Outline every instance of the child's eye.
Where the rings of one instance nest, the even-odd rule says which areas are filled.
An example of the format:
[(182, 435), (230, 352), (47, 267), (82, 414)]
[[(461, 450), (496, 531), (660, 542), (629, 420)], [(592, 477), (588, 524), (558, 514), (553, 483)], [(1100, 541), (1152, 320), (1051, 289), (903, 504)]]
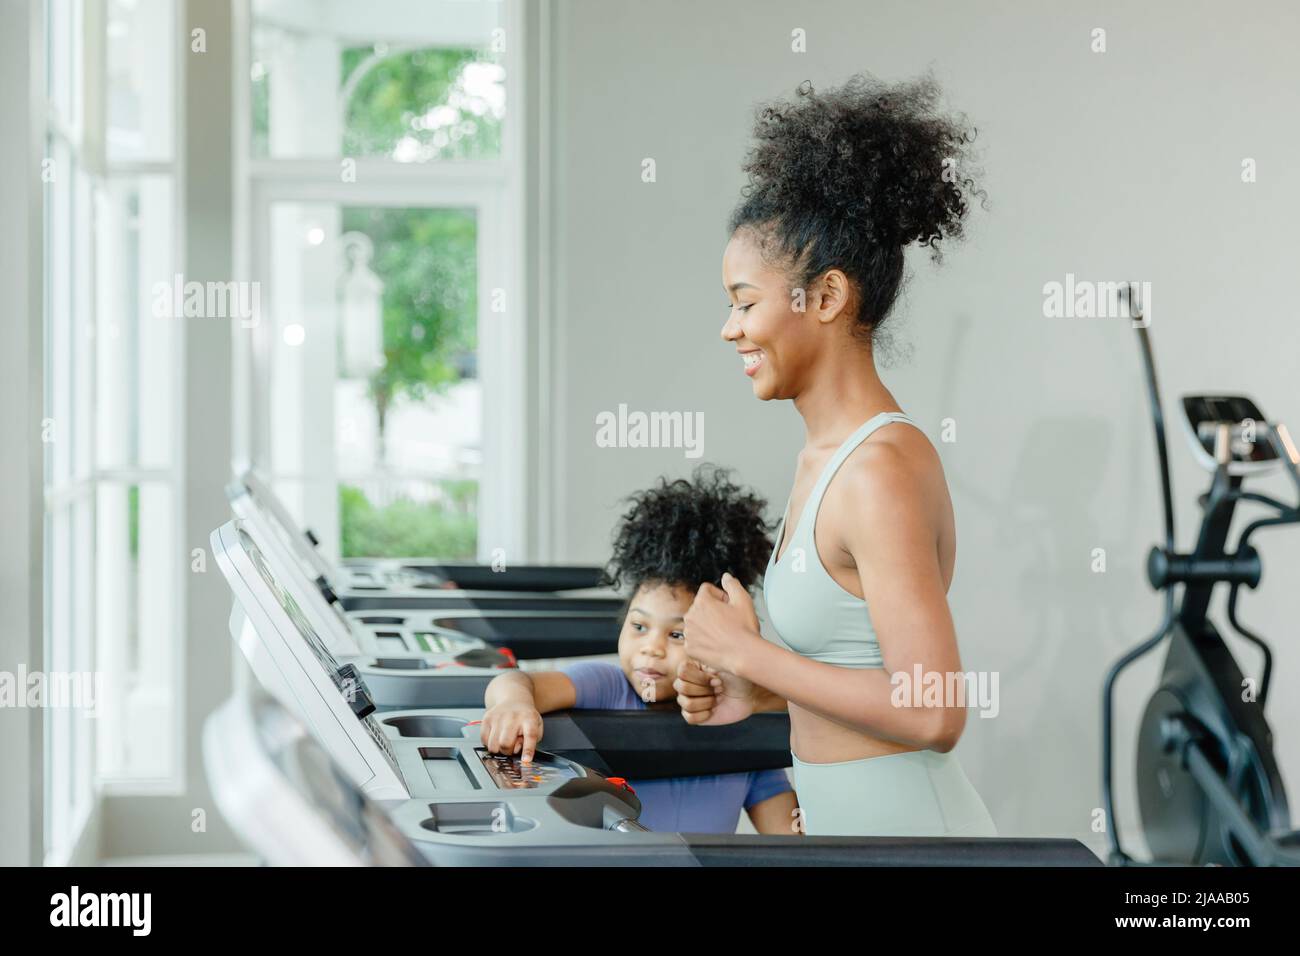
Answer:
[(685, 635), (683, 631), (673, 631), (671, 636), (674, 640), (685, 641)]
[(645, 629), (644, 625), (638, 622), (632, 622), (631, 625), (632, 629), (636, 631), (641, 631)]

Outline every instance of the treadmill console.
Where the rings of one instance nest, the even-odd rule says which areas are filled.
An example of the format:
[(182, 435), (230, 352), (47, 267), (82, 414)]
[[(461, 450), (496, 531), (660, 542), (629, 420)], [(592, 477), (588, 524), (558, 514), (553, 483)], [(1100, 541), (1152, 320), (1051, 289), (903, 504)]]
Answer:
[(586, 776), (578, 765), (566, 759), (539, 751), (535, 753), (533, 762), (524, 765), (518, 756), (491, 753), (482, 748), (476, 748), (476, 753), (498, 789), (507, 790), (532, 789), (560, 784), (566, 780)]

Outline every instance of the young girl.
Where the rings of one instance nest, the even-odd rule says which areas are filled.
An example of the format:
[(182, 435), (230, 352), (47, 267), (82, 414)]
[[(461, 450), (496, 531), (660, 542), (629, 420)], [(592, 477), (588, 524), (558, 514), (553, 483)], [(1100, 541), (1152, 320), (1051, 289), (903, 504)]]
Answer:
[[(511, 672), (497, 677), (487, 686), (481, 739), (490, 752), (515, 754), (530, 762), (544, 733), (543, 713), (567, 709), (677, 709), (673, 682), (687, 663), (682, 620), (702, 582), (718, 582), (727, 570), (741, 590), (757, 580), (772, 549), (763, 518), (765, 502), (731, 483), (726, 472), (700, 465), (690, 480), (665, 481), (631, 498), (633, 505), (620, 522), (607, 575), (612, 586), (628, 586), (631, 591), (618, 644), (619, 663), (580, 660), (554, 672)], [(640, 822), (652, 830), (698, 833), (734, 833), (743, 807), (758, 832), (787, 835), (796, 832), (796, 800), (784, 771), (768, 771), (629, 782), (642, 803)]]
[(811, 835), (995, 836), (993, 821), (952, 752), (966, 723), (962, 701), (895, 695), (898, 680), (915, 672), (950, 678), (962, 670), (946, 596), (955, 566), (955, 523), (939, 455), (878, 376), (874, 355), (904, 276), (904, 247), (959, 236), (973, 189), (965, 151), (972, 137), (962, 123), (936, 112), (938, 91), (931, 79), (892, 87), (858, 75), (840, 89), (818, 93), (805, 83), (796, 102), (771, 104), (758, 113), (757, 144), (746, 166), (751, 180), (732, 218), (722, 271), (731, 309), (721, 336), (736, 349), (756, 398), (792, 401), (806, 424), (806, 442), (797, 460), (792, 493), (763, 582), (768, 616), (784, 647), (760, 637), (748, 593), (725, 575), (722, 590), (705, 583), (685, 619), (690, 658), (721, 673), (718, 677), (695, 668), (677, 683), (688, 721), (717, 724), (741, 718), (772, 697), (789, 702), (794, 773), (805, 832)]

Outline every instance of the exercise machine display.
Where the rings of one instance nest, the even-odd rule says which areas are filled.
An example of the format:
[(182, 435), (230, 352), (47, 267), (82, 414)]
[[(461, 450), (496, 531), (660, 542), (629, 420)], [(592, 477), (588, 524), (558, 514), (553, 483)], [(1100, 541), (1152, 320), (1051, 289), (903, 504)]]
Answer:
[[(351, 630), (362, 644), (362, 652), (390, 657), (443, 655), (453, 646), (487, 645), (507, 649), (520, 660), (571, 657), (609, 653), (615, 649), (622, 622), (623, 600), (611, 592), (574, 598), (545, 595), (534, 601), (523, 595), (505, 598), (473, 592), (441, 591), (442, 596), (401, 599), (401, 592), (385, 592), (397, 607), (387, 607), (378, 599), (364, 611), (347, 611), (321, 569), (319, 556), (294, 543), (294, 535), (250, 494), (231, 491), (232, 510), (260, 546), (265, 555), (306, 588), (313, 589), (329, 608), (329, 630)], [(335, 653), (354, 654), (335, 645)]]
[[(548, 715), (543, 749), (532, 764), (486, 752), (477, 738), (482, 709), (417, 710), (376, 714), (364, 677), (333, 658), (289, 595), (276, 585), (251, 540), (230, 523), (219, 533), (238, 537), (239, 549), (224, 549), (239, 573), (230, 582), (251, 626), (236, 635), (257, 679), (304, 726), (338, 772), (325, 775), (319, 753), (312, 761), (268, 758), (266, 744), (276, 733), (256, 730), (258, 707), (274, 725), (276, 707), (235, 700), (220, 713), (206, 739), (213, 787), (236, 828), (256, 844), (257, 836), (274, 842), (261, 824), (241, 822), (239, 816), (255, 813), (261, 798), (241, 790), (288, 768), (313, 765), (316, 777), (291, 782), (300, 797), (295, 807), (320, 805), (322, 785), (337, 794), (343, 780), (355, 788), (342, 803), (353, 810), (351, 833), (363, 832), (371, 803), (380, 802), (395, 827), (427, 859), (441, 864), (506, 865), (775, 863), (816, 865), (857, 864), (1079, 865), (1098, 862), (1079, 842), (1068, 840), (933, 839), (929, 840), (716, 836), (651, 833), (637, 823), (639, 805), (623, 778), (646, 779), (767, 769), (790, 765), (788, 714), (765, 714), (725, 727), (691, 727), (672, 712), (580, 711)], [(240, 772), (244, 764), (258, 764), (258, 771)], [(243, 720), (243, 729), (225, 726)]]
[(603, 609), (618, 597), (602, 586), (603, 569), (593, 566), (551, 565), (521, 565), (497, 569), (479, 564), (442, 562), (426, 558), (353, 558), (335, 567), (319, 552), (319, 542), (311, 531), (300, 528), (281, 501), (259, 475), (249, 469), (238, 476), (226, 490), (236, 517), (252, 521), (253, 513), (276, 532), (283, 545), (348, 611), (383, 607), (471, 607), (482, 610), (496, 608), (557, 609)]
[[(1241, 624), (1236, 611), (1241, 586), (1254, 589), (1262, 577), (1261, 557), (1250, 542), (1256, 530), (1300, 522), (1300, 507), (1242, 488), (1245, 479), (1284, 471), (1300, 503), (1300, 456), (1284, 424), (1268, 421), (1253, 400), (1241, 395), (1191, 395), (1181, 399), (1182, 423), (1195, 458), (1212, 476), (1209, 491), (1201, 497), (1202, 519), (1192, 552), (1176, 551), (1172, 490), (1164, 421), (1148, 329), (1137, 326), (1155, 438), (1164, 508), (1165, 542), (1150, 551), (1147, 564), (1148, 583), (1165, 596), (1164, 616), (1155, 634), (1114, 663), (1106, 677), (1103, 692), (1103, 795), (1107, 817), (1110, 862), (1121, 865), (1136, 863), (1119, 838), (1113, 791), (1113, 698), (1117, 677), (1133, 662), (1163, 643), (1168, 646), (1158, 686), (1148, 701), (1137, 733), (1136, 776), (1142, 830), (1155, 863), (1202, 865), (1300, 865), (1300, 833), (1294, 830), (1265, 712), (1273, 661), (1268, 644)], [(1262, 650), (1263, 669), (1256, 694), (1208, 612), (1215, 587), (1227, 584), (1227, 620), (1235, 632)], [(1236, 505), (1245, 502), (1263, 506), (1272, 514), (1251, 520), (1239, 533), (1232, 551), (1227, 546)]]
[[(383, 709), (435, 706), (481, 706), (486, 685), (503, 670), (516, 667), (518, 663), (511, 650), (493, 647), (480, 639), (435, 629), (398, 631), (401, 624), (349, 619), (295, 572), (255, 528), (231, 521), (213, 533), (211, 543), (216, 561), (236, 597), (230, 617), (231, 634), (247, 655), (266, 653), (247, 610), (260, 592), (264, 599), (274, 595), (302, 621), (332, 660), (345, 664), (368, 681), (376, 707)], [(416, 654), (384, 644), (395, 637), (421, 640), (423, 652)]]

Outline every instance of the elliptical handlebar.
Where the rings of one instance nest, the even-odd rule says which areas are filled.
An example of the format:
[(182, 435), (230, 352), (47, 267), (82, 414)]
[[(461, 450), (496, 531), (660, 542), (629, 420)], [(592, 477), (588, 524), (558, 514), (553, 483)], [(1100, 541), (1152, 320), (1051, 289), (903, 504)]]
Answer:
[(1291, 479), (1296, 488), (1298, 499), (1297, 509), (1300, 509), (1300, 452), (1293, 441), (1285, 424), (1280, 422), (1270, 426), (1268, 434), (1282, 464), (1284, 469)]

